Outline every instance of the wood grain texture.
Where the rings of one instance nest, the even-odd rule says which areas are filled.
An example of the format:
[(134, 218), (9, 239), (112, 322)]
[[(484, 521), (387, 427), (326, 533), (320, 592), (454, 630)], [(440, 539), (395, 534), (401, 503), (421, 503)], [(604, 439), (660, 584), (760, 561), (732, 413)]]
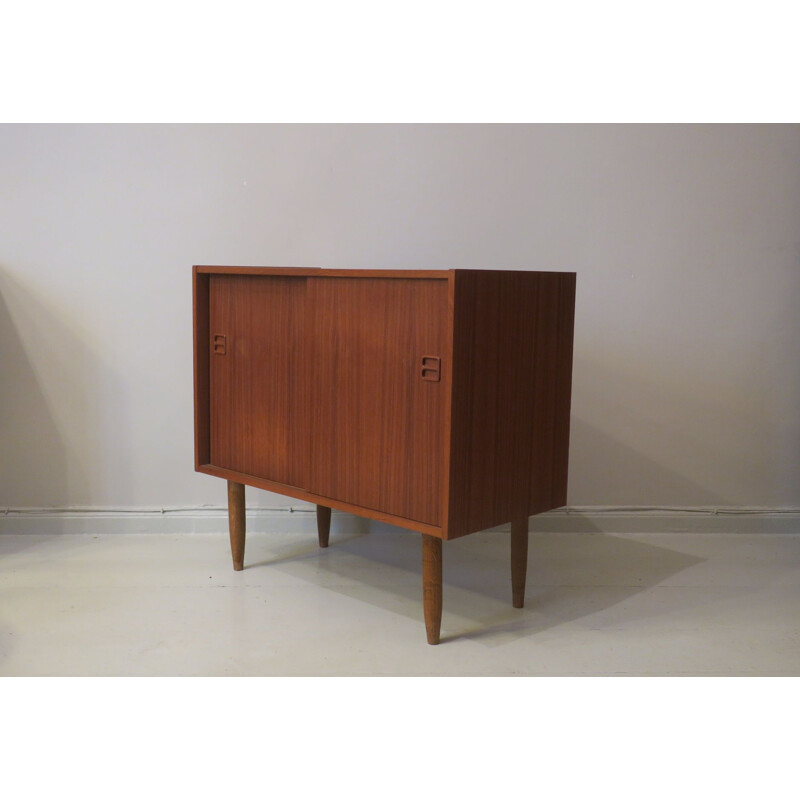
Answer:
[(448, 517), (444, 538), (453, 538), (556, 507), (565, 503), (569, 408), (569, 388), (564, 377), (571, 375), (572, 335), (569, 298), (574, 303), (575, 274), (563, 273), (457, 270), (454, 277), (453, 374), (451, 409)]
[(231, 481), (227, 481), (228, 499), (229, 533), (234, 571), (241, 571), (244, 567), (244, 560), (246, 533), (245, 488), (242, 484)]
[(438, 644), (440, 640), (440, 634), (443, 598), (442, 591), (442, 539), (422, 534), (422, 571), (424, 616), (428, 643), (432, 645)]
[(528, 517), (512, 520), (511, 525), (510, 548), (510, 557), (512, 592), (512, 603), (514, 608), (523, 608), (524, 604), (527, 570), (529, 531), (529, 522)]
[[(305, 279), (281, 276), (265, 278), (235, 275), (211, 275), (209, 288), (210, 434), (210, 462), (220, 467), (302, 487), (306, 478), (306, 437), (308, 433), (305, 381), (308, 373), (304, 361), (305, 311)], [(214, 336), (226, 336), (226, 354), (214, 352)]]
[(317, 504), (316, 507), (316, 515), (319, 547), (328, 548), (329, 540), (331, 517), (331, 508)]
[[(553, 425), (554, 429), (553, 490), (550, 502), (554, 508), (567, 505), (570, 426), (574, 344), (574, 325), (576, 298), (576, 275), (572, 274), (559, 282), (559, 307), (557, 344), (558, 348), (558, 364), (556, 372), (555, 408)], [(529, 501), (528, 514), (539, 513), (531, 510), (536, 506)]]
[(360, 278), (308, 278), (308, 300), (313, 312), (308, 328), (309, 363), (312, 375), (309, 385), (311, 426), (308, 488), (311, 492), (431, 525), (440, 524), (442, 500), (445, 383), (422, 380), (421, 357), (427, 355), (441, 356), (441, 375), (450, 368), (446, 351), (447, 282), (443, 280)]
[(533, 399), (533, 437), (530, 443), (530, 470), (527, 514), (532, 515), (565, 505), (567, 501), (567, 490), (575, 296), (576, 282), (574, 273), (542, 273), (539, 280), (536, 320), (535, 359), (536, 368)]

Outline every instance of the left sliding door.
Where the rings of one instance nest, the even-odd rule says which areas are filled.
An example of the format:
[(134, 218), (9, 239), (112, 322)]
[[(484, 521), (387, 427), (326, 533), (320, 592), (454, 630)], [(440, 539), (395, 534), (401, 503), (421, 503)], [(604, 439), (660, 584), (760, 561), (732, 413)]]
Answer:
[(297, 277), (230, 275), (211, 274), (209, 281), (209, 389), (210, 463), (215, 466), (301, 488), (306, 486), (307, 424), (303, 417), (306, 408), (305, 347), (306, 279)]

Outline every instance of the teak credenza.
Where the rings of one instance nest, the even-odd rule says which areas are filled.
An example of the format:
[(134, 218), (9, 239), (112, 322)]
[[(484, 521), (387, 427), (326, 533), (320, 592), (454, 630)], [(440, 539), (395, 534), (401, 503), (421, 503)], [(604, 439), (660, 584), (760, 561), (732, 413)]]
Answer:
[(319, 545), (328, 546), (331, 509), (347, 511), (421, 533), (423, 601), (428, 643), (439, 642), (442, 605), (442, 541), (510, 522), (512, 602), (516, 608), (524, 605), (529, 516), (566, 505), (575, 289), (575, 273), (485, 270), (366, 270), (199, 266), (193, 267), (194, 335), (195, 470), (227, 480), (230, 533), (234, 570), (243, 569), (245, 538), (245, 484), (316, 504)]

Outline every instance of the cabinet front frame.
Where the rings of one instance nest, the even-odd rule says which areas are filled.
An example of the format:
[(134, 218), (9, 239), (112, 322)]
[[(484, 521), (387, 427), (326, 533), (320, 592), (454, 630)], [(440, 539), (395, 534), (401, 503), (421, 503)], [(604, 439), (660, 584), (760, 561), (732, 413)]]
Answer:
[[(193, 271), (194, 394), (195, 471), (316, 504), (337, 509), (441, 538), (447, 538), (449, 501), (451, 393), (452, 385), (453, 301), (453, 270), (341, 270), (265, 267), (228, 267), (194, 266)], [(263, 275), (268, 276), (429, 279), (439, 279), (448, 281), (444, 348), (441, 355), (446, 361), (442, 383), (444, 410), (441, 460), (440, 515), (441, 525), (434, 525), (385, 513), (379, 509), (365, 507), (309, 492), (305, 489), (218, 467), (210, 462), (210, 376), (209, 284), (211, 274)]]

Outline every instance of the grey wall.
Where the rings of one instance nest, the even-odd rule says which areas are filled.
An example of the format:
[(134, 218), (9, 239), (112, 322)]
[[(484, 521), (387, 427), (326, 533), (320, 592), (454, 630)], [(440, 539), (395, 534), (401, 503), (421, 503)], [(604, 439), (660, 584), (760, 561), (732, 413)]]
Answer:
[[(570, 498), (571, 505), (800, 506), (800, 126), (4, 126), (0, 130), (0, 507), (191, 506), (224, 502), (224, 482), (193, 473), (190, 266), (195, 263), (390, 268), (464, 267), (575, 270), (578, 276)], [(288, 500), (264, 493), (250, 499), (265, 505), (286, 505)]]

